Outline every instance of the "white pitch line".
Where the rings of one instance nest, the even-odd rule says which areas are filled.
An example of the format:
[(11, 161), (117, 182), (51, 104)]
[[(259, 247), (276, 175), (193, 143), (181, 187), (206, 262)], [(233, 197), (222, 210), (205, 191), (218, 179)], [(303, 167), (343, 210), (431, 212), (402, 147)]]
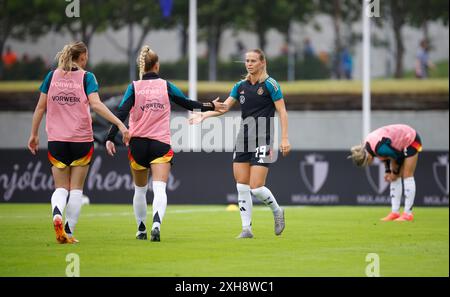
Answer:
[[(220, 208), (214, 207), (216, 208), (192, 209), (185, 209), (167, 210), (166, 213), (181, 214), (197, 213), (218, 212), (224, 212), (228, 211), (224, 208)], [(97, 213), (93, 213), (81, 214), (82, 217), (101, 217), (122, 216), (131, 216), (135, 214), (132, 212), (120, 212), (116, 213), (106, 212), (101, 212)], [(11, 215), (12, 216), (4, 215), (0, 215), (0, 219), (25, 219), (36, 218), (40, 218), (43, 216), (39, 216)], [(263, 208), (259, 207), (252, 210), (255, 211), (270, 211), (270, 208)], [(293, 208), (304, 208), (304, 206), (289, 206), (284, 208), (286, 209)], [(51, 218), (51, 215), (47, 215), (46, 218)]]

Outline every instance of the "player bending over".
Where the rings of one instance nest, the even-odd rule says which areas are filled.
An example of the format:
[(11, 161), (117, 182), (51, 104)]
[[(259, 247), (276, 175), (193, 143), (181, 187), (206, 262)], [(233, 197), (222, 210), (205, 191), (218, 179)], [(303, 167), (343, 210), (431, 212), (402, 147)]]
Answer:
[[(378, 158), (385, 163), (385, 180), (390, 183), (390, 193), (392, 208), (391, 213), (380, 220), (385, 221), (413, 221), (413, 215), (412, 211), (416, 190), (414, 175), (418, 159), (418, 154), (422, 149), (421, 139), (416, 131), (407, 125), (399, 124), (381, 127), (370, 133), (366, 138), (363, 144), (352, 147), (350, 157), (356, 166), (363, 167), (368, 166), (373, 162), (374, 158)], [(403, 214), (400, 216), (400, 205), (403, 192), (405, 196), (405, 205)], [(402, 179), (404, 188), (402, 188)]]

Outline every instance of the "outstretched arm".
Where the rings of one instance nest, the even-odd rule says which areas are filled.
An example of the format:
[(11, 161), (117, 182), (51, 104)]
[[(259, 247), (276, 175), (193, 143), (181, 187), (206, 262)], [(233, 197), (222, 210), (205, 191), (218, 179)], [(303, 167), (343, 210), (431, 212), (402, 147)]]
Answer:
[(185, 96), (182, 91), (173, 84), (167, 81), (168, 94), (171, 101), (184, 108), (191, 111), (195, 110), (199, 110), (203, 112), (209, 111), (220, 110), (222, 104), (219, 102), (219, 98), (217, 98), (213, 101), (207, 102), (204, 103), (192, 100)]
[(207, 118), (212, 117), (220, 116), (229, 111), (235, 103), (236, 101), (233, 97), (229, 97), (222, 103), (218, 103), (221, 105), (218, 107), (220, 111), (210, 111), (198, 113), (194, 113), (190, 119), (189, 118), (189, 123), (192, 124), (197, 124), (201, 122)]

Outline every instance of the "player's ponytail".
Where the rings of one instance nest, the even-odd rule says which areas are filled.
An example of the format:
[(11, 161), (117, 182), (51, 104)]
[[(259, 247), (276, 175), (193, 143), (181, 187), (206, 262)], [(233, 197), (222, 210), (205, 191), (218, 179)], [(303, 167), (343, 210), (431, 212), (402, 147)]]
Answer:
[(353, 163), (357, 166), (360, 167), (364, 167), (368, 165), (368, 154), (363, 144), (358, 145), (354, 146), (350, 149), (351, 153), (352, 154), (348, 156), (348, 159), (352, 159)]
[(78, 68), (81, 68), (74, 61), (78, 60), (81, 54), (86, 53), (87, 49), (86, 45), (82, 42), (76, 42), (69, 44), (65, 45), (63, 49), (59, 52), (57, 53), (56, 58), (58, 61), (58, 68), (67, 72), (71, 70), (74, 66)]
[(137, 63), (139, 72), (139, 79), (142, 79), (143, 75), (151, 70), (156, 64), (159, 60), (158, 56), (148, 45), (144, 45), (141, 49), (140, 53), (137, 59)]

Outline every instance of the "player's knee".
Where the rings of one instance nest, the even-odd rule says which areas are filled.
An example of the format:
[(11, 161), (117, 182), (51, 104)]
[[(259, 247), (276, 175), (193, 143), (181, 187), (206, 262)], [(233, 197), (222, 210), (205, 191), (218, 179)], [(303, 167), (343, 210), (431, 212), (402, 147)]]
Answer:
[(235, 177), (236, 184), (237, 183), (242, 184), (249, 185), (250, 183), (249, 179), (244, 177)]
[(250, 182), (250, 186), (251, 190), (257, 189), (265, 186), (265, 183), (260, 181), (255, 181), (257, 182)]

